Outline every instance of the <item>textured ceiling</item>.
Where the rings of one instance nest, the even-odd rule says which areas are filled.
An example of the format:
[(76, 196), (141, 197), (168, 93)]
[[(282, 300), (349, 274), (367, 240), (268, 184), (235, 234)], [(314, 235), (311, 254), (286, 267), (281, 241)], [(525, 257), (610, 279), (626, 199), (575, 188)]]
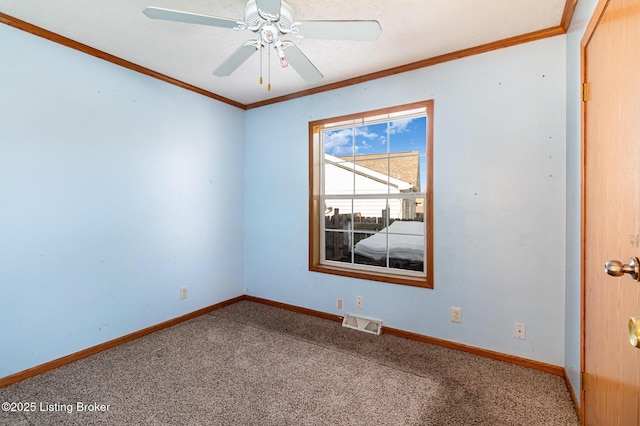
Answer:
[(383, 34), (374, 42), (315, 40), (290, 37), (324, 75), (324, 79), (314, 85), (307, 83), (290, 67), (281, 69), (274, 54), (271, 58), (271, 91), (259, 84), (260, 56), (255, 54), (228, 77), (216, 77), (211, 72), (244, 42), (255, 37), (252, 32), (148, 19), (141, 11), (148, 5), (243, 20), (246, 0), (0, 0), (0, 12), (194, 86), (243, 104), (249, 104), (325, 85), (509, 38), (560, 26), (567, 0), (351, 0), (347, 1), (325, 0), (287, 0), (294, 13), (294, 20), (378, 20)]

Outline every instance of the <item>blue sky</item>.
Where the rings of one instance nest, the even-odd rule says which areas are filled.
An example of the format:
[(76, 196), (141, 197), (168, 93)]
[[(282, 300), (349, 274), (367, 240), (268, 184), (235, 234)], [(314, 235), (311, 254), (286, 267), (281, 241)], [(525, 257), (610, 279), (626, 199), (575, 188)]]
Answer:
[[(353, 133), (352, 128), (333, 130), (327, 130), (324, 134), (324, 143), (325, 153), (336, 156), (351, 156), (355, 151), (356, 155), (387, 153), (387, 123), (355, 127), (355, 147), (353, 143)], [(390, 122), (389, 133), (389, 152), (419, 151), (421, 155), (420, 160), (420, 173), (422, 182), (424, 186), (426, 173), (426, 117), (417, 117)]]
[[(426, 116), (417, 118), (405, 119), (391, 122), (389, 132), (390, 152), (412, 151), (419, 151), (425, 155), (426, 143)], [(383, 153), (387, 153), (387, 123), (381, 123), (367, 126), (360, 126), (355, 128), (356, 139), (355, 144), (355, 155)], [(325, 152), (332, 155), (339, 156), (351, 155), (353, 151), (352, 130), (350, 128), (325, 132), (324, 139)]]

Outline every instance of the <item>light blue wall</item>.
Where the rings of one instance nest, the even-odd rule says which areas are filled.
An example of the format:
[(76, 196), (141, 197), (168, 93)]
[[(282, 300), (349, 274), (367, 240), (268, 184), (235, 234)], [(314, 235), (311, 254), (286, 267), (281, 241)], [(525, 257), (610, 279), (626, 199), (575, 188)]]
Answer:
[(567, 35), (567, 125), (567, 195), (566, 208), (567, 212), (566, 259), (566, 297), (565, 368), (577, 398), (580, 398), (580, 335), (581, 262), (581, 233), (580, 229), (581, 213), (580, 195), (581, 191), (581, 119), (580, 84), (581, 80), (580, 69), (580, 43), (598, 0), (580, 0), (577, 5)]
[[(245, 282), (247, 294), (337, 314), (336, 297), (344, 298), (346, 311), (384, 320), (384, 325), (557, 365), (564, 365), (565, 287), (565, 123), (566, 36), (558, 36), (336, 90), (247, 111), (245, 161)], [(308, 121), (402, 104), (427, 99), (435, 99), (435, 193), (435, 289), (429, 290), (308, 272)], [(518, 340), (513, 337), (514, 322), (527, 323), (527, 340)], [(463, 307), (463, 325), (452, 323), (448, 314), (451, 306)], [(355, 296), (364, 296), (364, 309), (356, 311)]]
[[(0, 357), (1, 377), (243, 293), (335, 313), (335, 298), (345, 298), (346, 311), (383, 319), (386, 325), (567, 367), (574, 389), (579, 389), (579, 104), (576, 100), (579, 77), (579, 42), (597, 0), (580, 0), (568, 35), (542, 40), (309, 97), (244, 112), (8, 27), (0, 26), (0, 56), (13, 59), (0, 64), (0, 284), (0, 325)], [(435, 102), (435, 197), (436, 289), (428, 290), (312, 273), (307, 271), (307, 121), (432, 98)], [(512, 339), (514, 321), (527, 323), (527, 341)], [(463, 307), (463, 326), (449, 322), (450, 306)], [(191, 297), (181, 302), (177, 290), (188, 284)], [(355, 310), (355, 295), (364, 296), (364, 310)]]
[[(0, 24), (0, 139), (0, 373), (2, 377), (244, 293), (243, 269), (243, 163), (244, 115), (243, 111)], [(179, 286), (189, 286), (189, 299), (179, 300)]]

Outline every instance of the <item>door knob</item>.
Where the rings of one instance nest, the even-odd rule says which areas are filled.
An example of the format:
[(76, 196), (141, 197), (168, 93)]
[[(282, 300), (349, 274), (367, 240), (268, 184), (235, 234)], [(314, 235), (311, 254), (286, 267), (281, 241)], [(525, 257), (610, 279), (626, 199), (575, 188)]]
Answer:
[(637, 348), (640, 348), (640, 317), (631, 317), (629, 321), (629, 338), (631, 345)]
[(629, 262), (629, 264), (623, 264), (622, 262), (615, 260), (609, 260), (605, 262), (605, 269), (607, 274), (613, 276), (618, 277), (622, 276), (626, 273), (630, 274), (636, 281), (640, 281), (640, 260), (636, 257), (632, 257)]

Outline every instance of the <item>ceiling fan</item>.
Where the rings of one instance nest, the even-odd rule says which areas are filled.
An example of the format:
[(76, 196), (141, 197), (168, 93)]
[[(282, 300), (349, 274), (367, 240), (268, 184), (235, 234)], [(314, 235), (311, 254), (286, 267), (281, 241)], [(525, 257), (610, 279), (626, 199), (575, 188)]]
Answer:
[[(213, 71), (214, 75), (221, 77), (230, 75), (255, 52), (261, 50), (261, 69), (260, 84), (262, 84), (262, 49), (266, 48), (270, 59), (271, 47), (275, 51), (283, 68), (290, 64), (304, 80), (312, 84), (320, 81), (324, 76), (292, 41), (281, 38), (290, 35), (299, 38), (341, 40), (375, 41), (381, 32), (380, 24), (374, 20), (337, 20), (293, 21), (292, 8), (283, 0), (247, 0), (244, 21), (149, 6), (143, 12), (148, 18), (179, 22), (212, 26), (238, 30), (249, 30), (257, 34), (257, 39), (247, 41), (228, 57)], [(272, 89), (269, 81), (268, 90)]]

